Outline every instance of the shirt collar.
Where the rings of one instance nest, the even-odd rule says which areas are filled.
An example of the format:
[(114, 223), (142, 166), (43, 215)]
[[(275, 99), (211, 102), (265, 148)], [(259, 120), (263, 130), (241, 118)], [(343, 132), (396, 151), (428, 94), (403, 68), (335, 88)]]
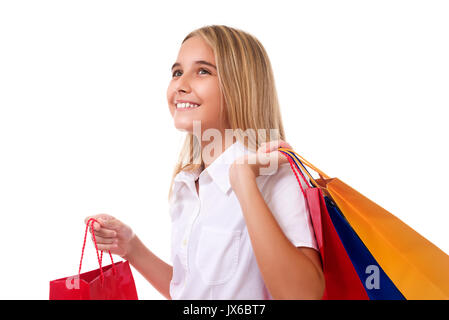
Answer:
[(229, 177), (229, 169), (233, 162), (238, 158), (250, 152), (239, 140), (229, 147), (221, 154), (203, 171), (199, 168), (193, 171), (180, 171), (175, 178), (175, 182), (184, 182), (190, 185), (197, 180), (200, 175), (208, 173), (212, 179), (217, 185), (223, 193), (227, 193), (231, 188)]

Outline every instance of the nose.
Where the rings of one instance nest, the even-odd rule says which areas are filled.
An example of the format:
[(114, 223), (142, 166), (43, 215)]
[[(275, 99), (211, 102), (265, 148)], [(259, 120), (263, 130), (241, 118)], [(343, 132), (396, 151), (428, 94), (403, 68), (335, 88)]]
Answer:
[(187, 75), (184, 74), (180, 76), (176, 82), (176, 91), (179, 92), (189, 92), (190, 90), (190, 86), (189, 81)]

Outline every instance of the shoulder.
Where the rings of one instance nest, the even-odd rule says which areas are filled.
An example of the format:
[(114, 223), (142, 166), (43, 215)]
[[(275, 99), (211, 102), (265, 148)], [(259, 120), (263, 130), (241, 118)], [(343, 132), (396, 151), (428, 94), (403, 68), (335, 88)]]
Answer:
[(305, 190), (307, 186), (300, 174), (297, 174), (298, 180), (289, 163), (285, 163), (280, 165), (277, 171), (271, 175), (267, 176), (264, 184), (262, 188), (261, 187), (261, 192), (266, 196), (267, 200), (272, 198), (281, 196), (283, 192), (287, 196), (294, 194), (301, 193), (299, 182)]

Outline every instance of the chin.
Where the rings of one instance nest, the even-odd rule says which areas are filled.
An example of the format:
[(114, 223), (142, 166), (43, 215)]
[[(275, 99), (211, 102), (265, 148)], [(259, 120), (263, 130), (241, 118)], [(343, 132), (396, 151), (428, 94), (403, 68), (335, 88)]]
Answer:
[(193, 127), (192, 123), (188, 123), (176, 121), (174, 123), (176, 129), (183, 132), (192, 133), (193, 131)]
[(187, 129), (183, 128), (179, 128), (177, 127), (176, 129), (181, 132), (188, 133), (192, 133), (192, 130)]

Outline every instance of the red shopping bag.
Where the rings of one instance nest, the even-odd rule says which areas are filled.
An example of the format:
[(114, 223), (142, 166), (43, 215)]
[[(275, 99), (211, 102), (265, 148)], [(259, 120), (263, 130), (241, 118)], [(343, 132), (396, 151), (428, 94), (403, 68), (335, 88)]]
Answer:
[[(329, 300), (370, 300), (361, 281), (343, 245), (328, 213), (322, 190), (320, 188), (310, 186), (299, 168), (291, 158), (289, 152), (278, 150), (284, 154), (289, 162), (298, 182), (303, 195), (307, 202), (315, 235), (319, 249), (323, 267), (323, 271), (325, 279), (325, 291), (322, 299)], [(308, 187), (304, 191), (296, 171), (298, 171)]]
[(97, 221), (92, 218), (87, 221), (78, 275), (72, 276), (50, 281), (50, 300), (138, 300), (137, 293), (132, 273), (128, 261), (122, 261), (114, 263), (110, 251), (109, 254), (112, 264), (102, 267), (102, 251), (100, 258), (94, 233), (93, 236), (94, 242), (100, 267), (101, 268), (84, 273), (80, 273), (89, 223), (92, 222), (93, 229), (93, 223)]

